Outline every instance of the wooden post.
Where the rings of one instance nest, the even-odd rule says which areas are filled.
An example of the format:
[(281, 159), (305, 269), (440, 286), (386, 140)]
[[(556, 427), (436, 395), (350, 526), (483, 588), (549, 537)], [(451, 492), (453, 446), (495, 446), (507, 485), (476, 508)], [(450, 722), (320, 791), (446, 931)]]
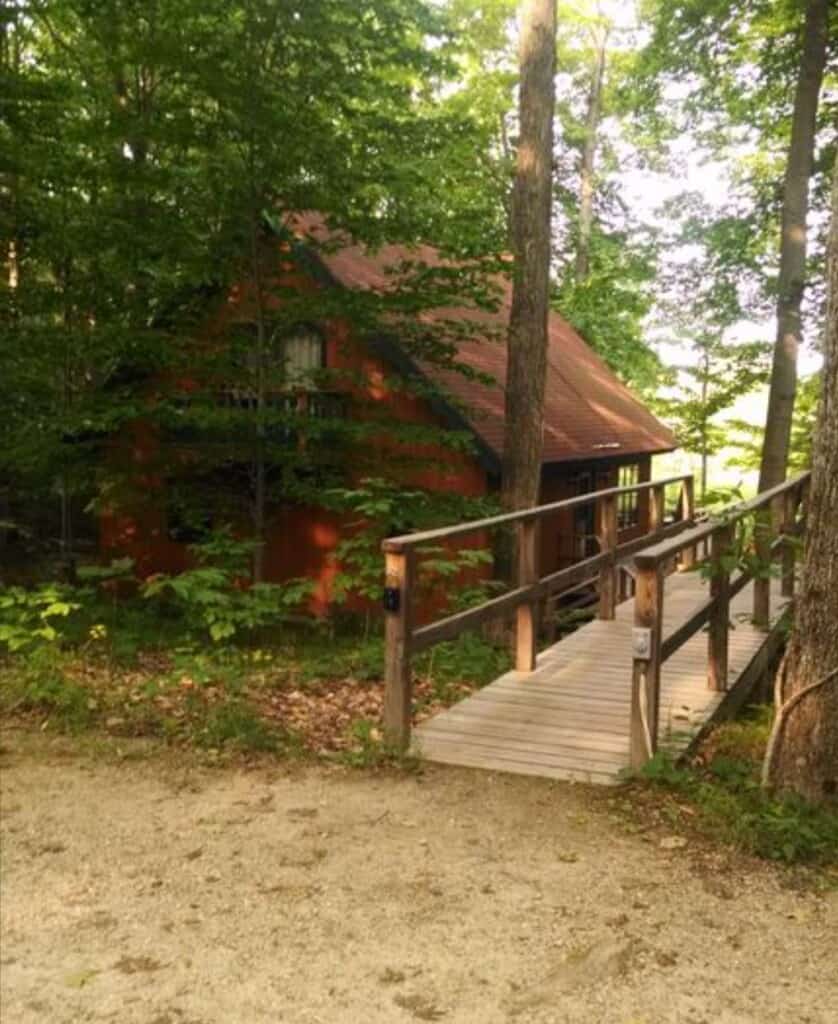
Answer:
[(784, 539), (781, 555), (782, 572), (781, 587), (781, 592), (784, 597), (793, 597), (795, 588), (796, 532), (796, 519), (799, 496), (796, 488), (786, 492), (783, 496), (783, 512), (782, 531)]
[(635, 581), (635, 610), (633, 640), (633, 666), (630, 729), (630, 763), (633, 770), (642, 767), (657, 750), (658, 721), (661, 666), (661, 650), (664, 586), (661, 565), (637, 566)]
[(665, 512), (665, 486), (657, 485), (651, 489), (651, 498), (649, 510), (649, 526), (650, 532), (655, 532), (662, 528), (664, 524)]
[(754, 579), (753, 594), (753, 622), (757, 627), (768, 630), (770, 622), (770, 579), (772, 557), (771, 546), (773, 535), (773, 516), (771, 508), (765, 510), (759, 509), (755, 515), (754, 532), (755, 550), (759, 575)]
[(401, 552), (385, 551), (385, 684), (384, 707), (384, 729), (388, 741), (403, 750), (408, 747), (410, 740), (412, 709), (412, 680), (410, 660), (410, 635), (412, 590), (414, 571), (414, 554), (411, 548)]
[[(681, 518), (686, 521), (694, 521), (695, 513), (694, 482), (693, 476), (687, 476), (682, 480), (681, 501)], [(697, 561), (697, 547), (694, 545), (684, 549), (681, 553), (681, 569), (691, 569)]]
[(711, 564), (710, 593), (715, 602), (709, 621), (708, 658), (708, 687), (712, 690), (719, 692), (726, 691), (728, 674), (728, 649), (730, 590), (729, 571), (722, 560), (731, 552), (734, 526), (724, 523), (711, 534)]
[(597, 499), (596, 509), (597, 515), (597, 533), (600, 545), (600, 552), (609, 554), (610, 558), (599, 574), (599, 607), (598, 618), (605, 620), (613, 620), (615, 616), (617, 589), (616, 575), (617, 519), (617, 506), (616, 495), (604, 495)]
[[(529, 672), (535, 670), (537, 647), (537, 601), (533, 600), (518, 607), (516, 611), (516, 640), (515, 653), (516, 671)], [(536, 582), (538, 577), (538, 547), (537, 542), (539, 521), (535, 518), (518, 523), (518, 580), (520, 586)]]

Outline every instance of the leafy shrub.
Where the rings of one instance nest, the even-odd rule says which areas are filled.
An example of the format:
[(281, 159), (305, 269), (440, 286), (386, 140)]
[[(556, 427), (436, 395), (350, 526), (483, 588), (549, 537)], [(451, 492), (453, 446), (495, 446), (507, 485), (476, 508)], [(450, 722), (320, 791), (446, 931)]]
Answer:
[(795, 796), (770, 794), (760, 787), (760, 765), (770, 724), (770, 709), (760, 709), (750, 719), (721, 726), (709, 739), (709, 758), (706, 764), (689, 766), (676, 764), (665, 754), (659, 753), (641, 770), (641, 777), (690, 801), (698, 811), (698, 826), (714, 836), (764, 858), (786, 862), (838, 863), (838, 813), (833, 809), (815, 807)]
[(417, 659), (416, 670), (419, 675), (430, 679), (433, 683), (435, 696), (446, 701), (458, 695), (451, 690), (458, 684), (466, 683), (481, 686), (486, 685), (511, 667), (511, 657), (507, 648), (491, 644), (476, 633), (464, 633), (454, 640), (438, 644), (424, 655)]
[(378, 725), (367, 719), (356, 719), (349, 728), (351, 746), (341, 754), (341, 758), (345, 763), (357, 768), (375, 768), (392, 765), (411, 769), (417, 766), (418, 762), (415, 756), (400, 750), (386, 741)]
[(63, 730), (75, 732), (90, 726), (96, 716), (97, 704), (88, 690), (70, 677), (66, 671), (66, 658), (56, 647), (44, 645), (29, 650), (26, 655), (0, 674), (0, 707), (5, 712), (32, 712), (45, 713)]
[[(372, 602), (380, 601), (384, 580), (384, 564), (381, 552), (381, 542), (386, 537), (487, 515), (497, 510), (490, 499), (435, 494), (420, 490), (408, 490), (392, 482), (376, 478), (366, 478), (354, 489), (331, 489), (324, 498), (330, 507), (355, 514), (360, 518), (349, 525), (356, 531), (342, 541), (334, 551), (339, 570), (333, 582), (333, 602), (338, 605), (344, 604), (352, 594)], [(454, 581), (463, 572), (492, 562), (491, 553), (481, 549), (465, 548), (453, 551), (445, 547), (427, 546), (420, 550), (419, 585), (426, 590)]]
[(176, 575), (160, 574), (149, 578), (141, 587), (142, 596), (147, 599), (155, 599), (179, 613), (189, 631), (195, 634), (207, 633), (213, 642), (231, 639), (241, 634), (279, 623), (299, 608), (312, 591), (313, 582), (303, 579), (295, 579), (282, 584), (258, 583), (245, 586), (248, 560), (253, 550), (254, 542), (234, 540), (227, 529), (214, 533), (207, 542), (190, 547), (199, 565)]
[(205, 719), (195, 734), (197, 745), (210, 748), (232, 747), (242, 751), (265, 752), (276, 752), (282, 744), (284, 737), (263, 720), (252, 708), (242, 701), (232, 699), (209, 709)]
[(9, 652), (24, 652), (44, 643), (53, 644), (61, 640), (67, 626), (67, 620), (81, 609), (85, 601), (90, 597), (91, 591), (52, 582), (32, 589), (14, 586), (0, 592), (0, 648), (4, 645)]

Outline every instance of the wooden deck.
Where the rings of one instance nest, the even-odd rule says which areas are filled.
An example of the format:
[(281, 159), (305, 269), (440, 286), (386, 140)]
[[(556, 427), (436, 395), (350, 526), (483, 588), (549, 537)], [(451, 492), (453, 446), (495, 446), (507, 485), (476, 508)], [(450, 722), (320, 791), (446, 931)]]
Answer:
[[(421, 723), (414, 731), (414, 751), (429, 761), (593, 783), (613, 784), (629, 765), (629, 738), (632, 653), (633, 599), (618, 605), (614, 621), (593, 620), (539, 655), (533, 673), (509, 672), (457, 705)], [(770, 643), (769, 634), (751, 625), (753, 582), (731, 600), (728, 694), (711, 691), (707, 684), (707, 632), (700, 631), (679, 648), (663, 666), (659, 724), (661, 748), (676, 752), (684, 750), (700, 729), (716, 716), (723, 701), (753, 674), (746, 671)], [(707, 584), (696, 571), (667, 577), (663, 635), (668, 636), (707, 599)], [(774, 622), (786, 604), (777, 581), (772, 581), (771, 600)]]

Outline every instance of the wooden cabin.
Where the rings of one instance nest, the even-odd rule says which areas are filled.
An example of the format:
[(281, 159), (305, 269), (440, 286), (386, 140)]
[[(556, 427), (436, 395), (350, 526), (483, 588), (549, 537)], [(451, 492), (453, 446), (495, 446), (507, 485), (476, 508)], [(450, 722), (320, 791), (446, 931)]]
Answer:
[[(412, 361), (395, 338), (366, 340), (344, 318), (331, 318), (322, 323), (307, 323), (285, 339), (286, 368), (292, 380), (295, 368), (350, 370), (374, 399), (387, 403), (392, 416), (402, 422), (453, 427), (471, 432), (473, 452), (437, 451), (433, 468), (416, 471), (412, 484), (469, 496), (491, 495), (499, 490), (504, 434), (505, 343), (475, 335), (458, 342), (458, 359), (480, 373), (479, 379)], [(597, 489), (651, 479), (651, 456), (675, 448), (673, 436), (612, 372), (563, 318), (556, 313), (550, 315), (541, 499), (543, 504)], [(393, 287), (390, 270), (408, 259), (433, 265), (441, 259), (430, 245), (413, 248), (391, 245), (374, 250), (329, 233), (320, 215), (308, 214), (294, 218), (292, 246), (273, 235), (277, 278), (315, 294), (319, 289), (386, 290)], [(327, 608), (336, 567), (334, 550), (347, 528), (347, 520), (322, 508), (290, 504), (274, 509), (267, 529), (264, 562), (266, 580), (307, 576), (316, 582), (313, 610), (321, 612)], [(102, 545), (108, 554), (130, 554), (143, 574), (177, 570), (189, 563), (185, 537), (179, 534), (165, 501), (156, 500), (147, 507), (110, 508), (101, 518)], [(594, 552), (592, 510), (587, 507), (548, 518), (542, 525), (540, 553), (542, 575)], [(244, 289), (234, 289), (208, 313), (209, 334), (216, 338), (248, 318), (248, 299)], [(153, 468), (154, 437), (140, 425), (129, 446), (144, 488), (151, 493), (167, 485)], [(646, 532), (649, 519), (646, 493), (621, 496), (618, 511), (620, 541)], [(386, 381), (393, 368), (432, 380), (451, 396), (451, 403), (388, 390)], [(462, 310), (463, 316), (486, 325), (486, 334), (503, 335), (510, 309), (511, 287), (503, 280), (498, 310)], [(307, 390), (287, 399), (316, 415), (319, 405), (331, 397)]]

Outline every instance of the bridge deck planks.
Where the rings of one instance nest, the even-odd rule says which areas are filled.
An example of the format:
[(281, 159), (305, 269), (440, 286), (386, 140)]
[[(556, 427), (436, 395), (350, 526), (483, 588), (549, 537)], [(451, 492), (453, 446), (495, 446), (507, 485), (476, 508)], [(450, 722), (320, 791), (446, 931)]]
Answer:
[[(629, 600), (618, 606), (615, 620), (590, 622), (540, 654), (533, 674), (510, 672), (458, 704), (422, 722), (414, 731), (414, 749), (425, 760), (517, 773), (606, 784), (616, 782), (629, 763), (629, 725), (633, 602)], [(724, 695), (707, 688), (707, 634), (702, 630), (685, 643), (663, 666), (659, 726), (660, 746), (677, 753), (716, 712)], [(749, 623), (753, 587), (750, 583), (731, 601), (728, 689), (733, 687), (766, 641), (766, 634)], [(707, 584), (696, 571), (666, 577), (664, 608), (664, 637), (673, 631), (707, 600)], [(784, 604), (778, 581), (772, 581), (772, 611), (777, 615)]]

